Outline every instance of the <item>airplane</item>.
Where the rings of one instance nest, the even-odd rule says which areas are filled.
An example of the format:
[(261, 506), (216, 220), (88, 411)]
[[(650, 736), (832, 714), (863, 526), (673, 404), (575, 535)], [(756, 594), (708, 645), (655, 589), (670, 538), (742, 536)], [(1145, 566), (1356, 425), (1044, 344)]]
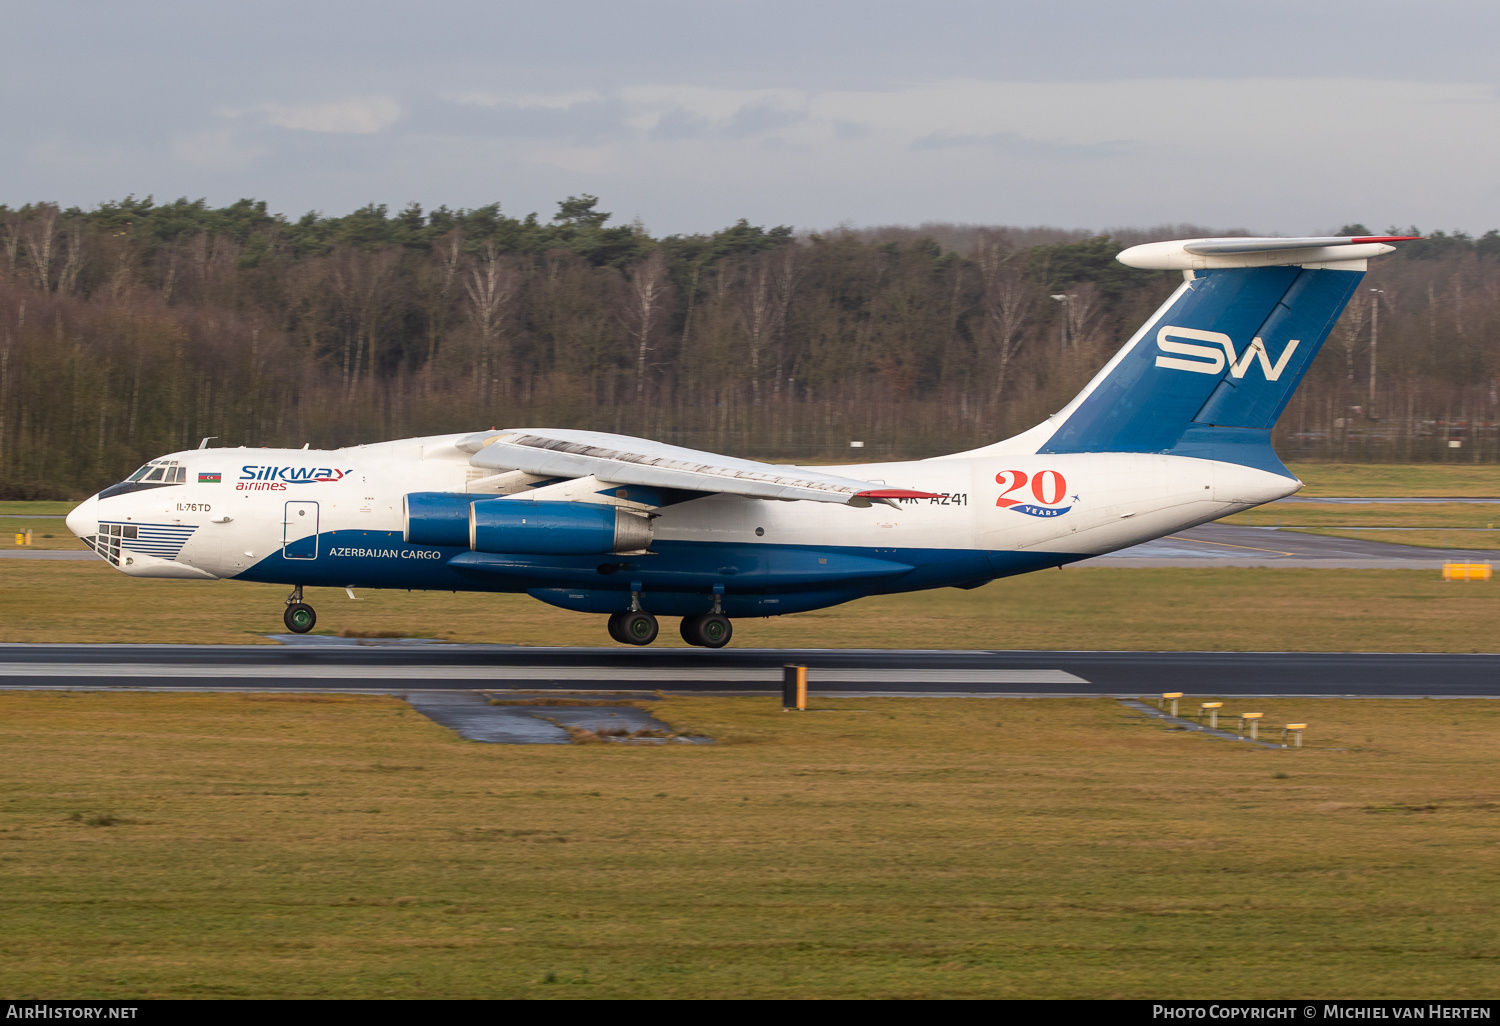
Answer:
[(833, 606), (866, 596), (951, 587), (966, 588), (1119, 550), (1291, 495), (1303, 487), (1270, 447), (1272, 428), (1361, 280), (1370, 260), (1414, 236), (1194, 239), (1138, 245), (1117, 255), (1129, 267), (1182, 271), (1178, 289), (1065, 407), (1028, 431), (977, 449), (924, 460), (815, 468), (769, 464), (586, 429), (511, 428), (402, 439), (330, 450), (201, 447), (157, 458), (72, 510), (66, 526), (121, 572), (136, 578), (229, 579), (288, 584), (283, 623), (295, 634), (313, 630), (317, 614), (303, 598), (307, 586), (524, 593), (558, 608), (606, 616), (608, 635), (621, 644), (648, 645), (658, 637), (659, 616), (680, 617), (680, 636), (695, 647), (720, 648), (731, 640), (734, 618), (782, 615)]

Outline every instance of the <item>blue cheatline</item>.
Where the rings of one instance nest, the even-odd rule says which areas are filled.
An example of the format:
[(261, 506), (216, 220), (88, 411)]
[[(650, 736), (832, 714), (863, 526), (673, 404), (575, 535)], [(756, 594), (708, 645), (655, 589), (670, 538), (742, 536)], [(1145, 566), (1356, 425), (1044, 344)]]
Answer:
[(294, 578), (306, 587), (358, 587), (527, 593), (542, 601), (577, 611), (609, 613), (629, 608), (631, 587), (640, 584), (643, 607), (659, 615), (687, 615), (709, 611), (713, 604), (712, 583), (726, 586), (720, 607), (730, 616), (772, 615), (814, 609), (867, 596), (950, 586), (973, 586), (1001, 577), (1062, 565), (1087, 557), (1068, 553), (988, 551), (964, 549), (842, 547), (657, 541), (650, 556), (598, 555), (550, 556), (479, 553), (455, 546), (412, 545), (404, 542), (400, 531), (334, 531), (317, 537), (318, 559), (305, 562), (287, 559), (280, 550), (239, 573), (238, 579), (282, 583)]

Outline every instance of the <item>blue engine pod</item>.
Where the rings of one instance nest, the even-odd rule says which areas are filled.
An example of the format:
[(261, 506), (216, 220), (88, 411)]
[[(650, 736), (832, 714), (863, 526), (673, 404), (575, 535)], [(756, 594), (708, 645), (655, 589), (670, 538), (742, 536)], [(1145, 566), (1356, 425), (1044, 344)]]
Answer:
[(469, 546), (469, 507), (478, 497), (460, 493), (435, 492), (409, 493), (404, 498), (404, 515), (405, 519), (404, 540), (409, 544)]
[(472, 503), (469, 514), (469, 544), (473, 551), (502, 554), (599, 554), (637, 551), (647, 548), (653, 539), (650, 518), (614, 506), (591, 503), (489, 499)]

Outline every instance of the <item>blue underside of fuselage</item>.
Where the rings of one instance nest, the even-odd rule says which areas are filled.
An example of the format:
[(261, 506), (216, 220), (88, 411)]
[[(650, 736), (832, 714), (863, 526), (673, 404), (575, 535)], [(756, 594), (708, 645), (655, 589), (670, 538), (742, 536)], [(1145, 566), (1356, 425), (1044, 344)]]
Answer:
[(629, 608), (632, 591), (639, 590), (643, 609), (662, 615), (689, 615), (710, 610), (716, 591), (728, 616), (768, 616), (826, 607), (866, 596), (953, 586), (970, 587), (998, 578), (1062, 565), (1085, 557), (1078, 554), (921, 548), (879, 548), (657, 541), (648, 555), (549, 556), (484, 554), (457, 547), (406, 544), (400, 532), (336, 531), (318, 536), (315, 558), (287, 558), (280, 550), (239, 574), (237, 579), (308, 586), (527, 593), (549, 604), (584, 612), (611, 613)]

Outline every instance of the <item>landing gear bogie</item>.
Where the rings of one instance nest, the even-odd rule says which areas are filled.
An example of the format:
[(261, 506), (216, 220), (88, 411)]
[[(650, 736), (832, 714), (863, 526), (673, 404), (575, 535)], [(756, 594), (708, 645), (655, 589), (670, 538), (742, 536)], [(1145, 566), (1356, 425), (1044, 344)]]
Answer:
[(679, 630), (684, 641), (695, 646), (718, 649), (727, 645), (732, 636), (732, 625), (728, 618), (718, 613), (710, 613), (682, 618)]
[(616, 613), (611, 615), (608, 622), (608, 628), (611, 638), (621, 643), (642, 646), (649, 645), (657, 638), (659, 631), (659, 624), (652, 614), (639, 610)]

